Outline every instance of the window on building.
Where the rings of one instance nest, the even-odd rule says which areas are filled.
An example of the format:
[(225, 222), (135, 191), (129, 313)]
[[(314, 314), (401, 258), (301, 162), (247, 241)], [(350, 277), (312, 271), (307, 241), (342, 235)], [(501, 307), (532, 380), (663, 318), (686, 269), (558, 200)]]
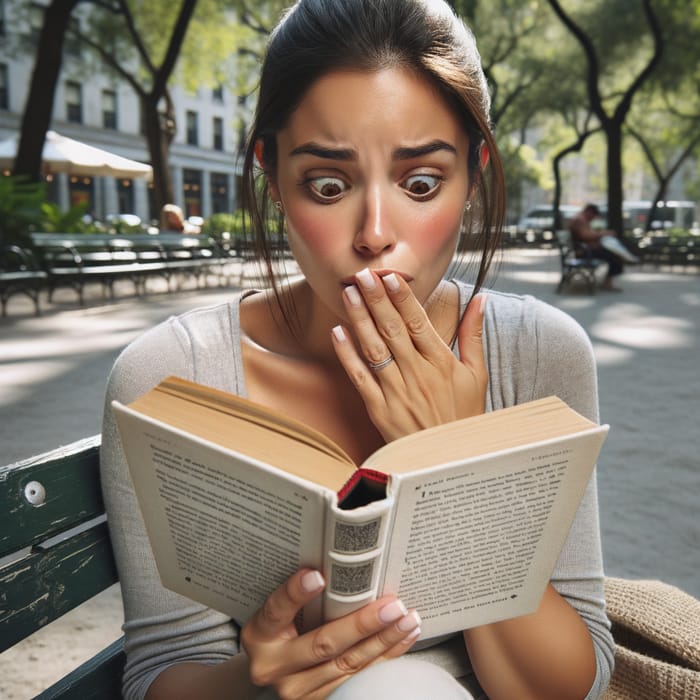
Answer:
[(218, 85), (217, 87), (213, 88), (212, 93), (212, 100), (219, 102), (223, 102), (223, 85)]
[(196, 146), (199, 142), (198, 135), (198, 114), (193, 111), (186, 111), (186, 140), (187, 144)]
[(8, 66), (4, 63), (0, 65), (0, 109), (7, 110), (9, 109), (9, 81)]
[(5, 17), (5, 4), (4, 0), (0, 0), (0, 36), (4, 36), (6, 32)]
[(103, 90), (101, 99), (102, 113), (102, 121), (104, 129), (118, 129), (117, 118), (117, 95), (115, 91), (111, 90)]
[(93, 212), (94, 194), (94, 179), (90, 177), (70, 176), (69, 181), (69, 201), (71, 207), (84, 205), (88, 213)]
[(133, 181), (129, 179), (119, 179), (117, 183), (119, 213), (134, 213), (134, 200)]
[(212, 213), (230, 212), (229, 195), (229, 176), (225, 173), (219, 173), (211, 172), (210, 177), (211, 205)]
[(213, 117), (213, 149), (219, 151), (224, 151), (224, 145), (223, 119), (219, 117)]
[(191, 169), (183, 169), (183, 189), (185, 208), (185, 217), (202, 216), (202, 171)]
[(82, 123), (82, 93), (80, 84), (73, 81), (66, 81), (65, 86), (66, 114), (67, 121), (77, 123)]

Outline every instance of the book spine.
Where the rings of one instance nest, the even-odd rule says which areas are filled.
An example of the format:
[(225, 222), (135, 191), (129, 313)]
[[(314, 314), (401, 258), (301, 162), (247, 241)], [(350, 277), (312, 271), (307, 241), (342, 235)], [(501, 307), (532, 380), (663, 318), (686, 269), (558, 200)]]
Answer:
[(326, 516), (326, 542), (324, 566), (326, 581), (326, 590), (324, 598), (324, 618), (328, 620), (338, 618), (359, 608), (376, 598), (388, 532), (389, 516), (394, 501), (390, 496), (385, 498), (350, 510), (339, 507), (336, 502), (330, 504)]

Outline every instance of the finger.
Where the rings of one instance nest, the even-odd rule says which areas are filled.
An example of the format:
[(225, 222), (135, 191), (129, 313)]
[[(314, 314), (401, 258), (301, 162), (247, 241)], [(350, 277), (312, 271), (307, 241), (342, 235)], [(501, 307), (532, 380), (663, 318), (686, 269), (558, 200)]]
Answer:
[[(398, 275), (392, 273), (382, 278), (382, 282), (394, 308), (398, 311), (403, 325), (411, 342), (411, 349), (415, 348), (425, 357), (433, 357), (445, 351), (450, 354), (449, 349), (437, 332), (431, 322), (425, 309), (416, 298), (407, 282)], [(392, 346), (392, 351), (399, 357), (401, 346)]]
[[(416, 611), (412, 610), (400, 617), (388, 626), (350, 646), (336, 655), (306, 671), (289, 675), (283, 683), (290, 696), (306, 696), (314, 690), (338, 684), (377, 660), (398, 657), (410, 648), (420, 636), (420, 617)], [(320, 628), (312, 641), (325, 647), (328, 639), (327, 632)]]
[[(244, 647), (248, 652), (250, 659), (250, 673), (256, 685), (269, 685), (275, 679), (281, 679), (294, 674), (309, 672), (308, 679), (314, 678), (319, 666), (334, 658), (367, 637), (376, 634), (406, 615), (406, 608), (401, 602), (391, 598), (381, 598), (346, 616), (320, 626), (313, 630), (295, 638), (278, 637), (262, 643), (277, 643), (276, 652), (263, 658), (256, 658), (249, 648), (251, 635), (247, 626), (243, 628)], [(315, 688), (323, 684), (308, 680), (309, 687)]]
[(383, 393), (376, 380), (377, 373), (383, 372), (388, 366), (376, 372), (371, 371), (365, 359), (361, 357), (345, 329), (341, 326), (335, 326), (332, 330), (332, 341), (337, 356), (347, 375), (368, 407), (376, 405), (381, 405), (384, 401)]
[(487, 294), (481, 293), (471, 300), (458, 328), (458, 345), (461, 362), (472, 369), (475, 374), (485, 379), (487, 375), (483, 344), (483, 331), (485, 310), (488, 298)]
[(264, 603), (255, 613), (244, 629), (246, 633), (245, 637), (252, 642), (273, 639), (289, 629), (301, 608), (319, 595), (325, 585), (324, 579), (318, 571), (304, 569), (295, 573), (267, 597)]
[[(384, 661), (399, 657), (408, 652), (418, 640), (421, 632), (420, 628), (416, 628), (399, 642), (380, 656), (368, 663), (364, 668), (380, 663)], [(325, 698), (334, 690), (347, 680), (347, 676), (331, 682), (309, 694), (309, 700), (321, 700)]]
[(373, 275), (367, 270), (372, 282), (372, 292), (363, 290), (362, 295), (357, 286), (352, 285), (344, 289), (344, 298), (347, 314), (361, 349), (362, 354), (368, 363), (377, 364), (386, 359), (391, 353), (388, 343), (392, 342), (397, 335), (406, 334), (405, 326), (400, 316)]

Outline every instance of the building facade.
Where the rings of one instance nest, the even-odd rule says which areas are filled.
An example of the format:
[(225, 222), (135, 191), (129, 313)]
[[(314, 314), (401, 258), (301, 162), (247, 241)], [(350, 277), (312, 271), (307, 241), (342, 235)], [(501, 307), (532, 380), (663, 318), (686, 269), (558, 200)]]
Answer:
[[(214, 213), (235, 211), (237, 202), (237, 158), (239, 137), (235, 128), (241, 107), (235, 94), (225, 88), (212, 89), (204, 87), (192, 94), (177, 86), (171, 86), (171, 93), (175, 109), (176, 133), (170, 151), (170, 164), (175, 201), (188, 216), (207, 217)], [(67, 41), (54, 102), (51, 129), (63, 135), (135, 160), (148, 163), (150, 159), (142, 129), (139, 99), (129, 85), (106, 71), (95, 70), (97, 60), (86, 55), (86, 48)], [(44, 3), (15, 0), (0, 0), (0, 141), (18, 134), (35, 60), (34, 51), (22, 49), (17, 37), (37, 37), (43, 22)], [(89, 213), (96, 219), (105, 220), (120, 214), (135, 214), (145, 223), (158, 221), (150, 186), (146, 180), (79, 176), (45, 172), (50, 198), (66, 210), (72, 205), (85, 202)]]

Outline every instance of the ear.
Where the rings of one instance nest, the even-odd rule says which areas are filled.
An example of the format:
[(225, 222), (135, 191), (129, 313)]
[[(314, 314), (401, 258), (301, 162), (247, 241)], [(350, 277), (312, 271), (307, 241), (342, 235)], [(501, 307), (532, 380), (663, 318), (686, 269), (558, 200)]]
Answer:
[(258, 139), (255, 144), (254, 150), (256, 159), (262, 170), (263, 170), (268, 187), (269, 194), (273, 201), (279, 201), (279, 193), (271, 174), (266, 165), (263, 158), (263, 139)]
[(490, 157), (490, 153), (486, 144), (481, 145), (480, 158), (480, 162), (482, 172), (486, 167), (489, 161)]
[(255, 144), (254, 150), (256, 158), (260, 167), (265, 171), (266, 169), (265, 164), (263, 158), (263, 139), (258, 139)]

